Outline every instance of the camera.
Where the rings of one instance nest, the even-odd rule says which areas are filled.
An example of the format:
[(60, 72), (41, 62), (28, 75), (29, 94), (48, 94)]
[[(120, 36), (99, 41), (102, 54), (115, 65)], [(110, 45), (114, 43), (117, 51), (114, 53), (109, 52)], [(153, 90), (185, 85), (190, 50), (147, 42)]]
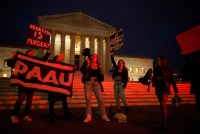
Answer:
[(92, 60), (92, 55), (90, 53), (90, 49), (89, 48), (85, 48), (82, 52), (82, 55), (86, 57), (84, 58), (90, 58), (88, 59)]

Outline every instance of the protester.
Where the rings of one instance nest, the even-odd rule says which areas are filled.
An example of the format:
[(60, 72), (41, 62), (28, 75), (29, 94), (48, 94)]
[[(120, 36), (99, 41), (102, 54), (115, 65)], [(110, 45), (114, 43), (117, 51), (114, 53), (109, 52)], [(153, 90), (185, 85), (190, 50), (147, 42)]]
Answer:
[(117, 110), (117, 112), (121, 112), (120, 103), (120, 99), (121, 99), (124, 105), (126, 115), (127, 114), (129, 113), (129, 110), (127, 102), (125, 95), (125, 89), (127, 85), (128, 79), (128, 71), (126, 67), (125, 66), (125, 62), (123, 60), (119, 60), (117, 65), (114, 59), (113, 53), (112, 49), (110, 52), (112, 64), (113, 64), (113, 68), (114, 68), (113, 72), (112, 77), (114, 81), (114, 92), (116, 104)]
[(102, 88), (101, 83), (104, 79), (104, 78), (101, 65), (98, 60), (98, 56), (95, 54), (94, 54), (89, 57), (86, 57), (84, 62), (80, 70), (83, 74), (82, 81), (84, 83), (84, 87), (86, 104), (86, 117), (84, 121), (84, 122), (88, 122), (92, 121), (92, 101), (91, 103), (92, 96), (92, 92), (94, 92), (94, 94), (96, 97), (98, 104), (99, 107), (101, 111), (101, 117), (104, 121), (108, 122), (111, 120), (107, 117), (106, 110), (104, 104), (102, 93)]
[(152, 68), (149, 68), (145, 75), (142, 77), (141, 77), (138, 79), (140, 83), (144, 85), (148, 85), (147, 92), (151, 91), (150, 90), (150, 84), (152, 79), (152, 75), (153, 71)]
[[(54, 106), (57, 101), (62, 101), (63, 110), (64, 114), (64, 118), (67, 119), (71, 119), (70, 115), (69, 114), (68, 109), (67, 96), (63, 94), (51, 93), (48, 94), (49, 108), (49, 122), (51, 123), (55, 123), (55, 117), (56, 115), (54, 111)], [(59, 55), (56, 55), (53, 59), (54, 62), (56, 63), (60, 63), (64, 58), (64, 53), (63, 53)]]
[[(22, 86), (18, 86), (18, 99), (17, 99), (11, 114), (11, 119), (12, 123), (19, 123), (18, 114), (22, 105), (24, 100), (25, 100), (25, 96), (27, 96), (26, 99), (26, 103), (24, 111), (24, 120), (28, 121), (28, 122), (32, 121), (32, 119), (30, 115), (32, 103), (32, 101), (34, 93), (35, 90), (33, 89), (27, 89), (27, 88)], [(15, 62), (15, 57), (17, 53), (17, 51), (13, 53), (13, 57), (6, 62), (8, 62), (8, 66), (12, 68), (14, 68)], [(41, 60), (46, 61), (50, 55), (50, 50), (47, 50), (46, 53), (42, 59), (41, 57)], [(27, 52), (26, 50), (26, 55), (33, 57), (34, 57), (34, 52), (32, 50), (28, 50)]]
[(190, 93), (195, 95), (196, 106), (199, 111), (200, 109), (200, 51), (196, 51), (196, 52), (191, 53), (184, 56), (184, 57), (186, 61), (186, 63), (182, 72), (182, 74), (184, 77), (186, 79), (190, 81)]
[(160, 129), (163, 130), (164, 130), (168, 129), (169, 125), (168, 114), (167, 105), (166, 105), (168, 97), (170, 94), (170, 85), (172, 85), (175, 93), (176, 98), (177, 97), (179, 97), (178, 90), (176, 83), (173, 76), (173, 72), (168, 63), (165, 57), (163, 56), (159, 56), (157, 59), (157, 65), (155, 69), (154, 70), (152, 81), (153, 82), (152, 86), (155, 87), (155, 93), (157, 96), (158, 100), (160, 104), (161, 111), (162, 113), (163, 123)]

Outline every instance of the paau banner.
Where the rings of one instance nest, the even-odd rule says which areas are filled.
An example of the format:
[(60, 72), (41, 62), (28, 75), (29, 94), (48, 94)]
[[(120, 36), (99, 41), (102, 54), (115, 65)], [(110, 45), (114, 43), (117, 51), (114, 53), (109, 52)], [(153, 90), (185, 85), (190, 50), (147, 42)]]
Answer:
[(19, 85), (24, 87), (28, 89), (27, 90), (31, 89), (35, 89), (36, 91), (45, 92), (51, 92), (60, 94), (64, 94), (71, 97), (72, 96), (72, 92), (73, 82), (75, 70), (75, 66), (70, 64), (60, 63), (56, 63), (52, 61), (41, 61), (39, 58), (35, 57), (30, 57), (20, 52), (18, 52), (15, 58), (16, 62), (11, 74), (11, 78), (10, 83), (12, 85)]

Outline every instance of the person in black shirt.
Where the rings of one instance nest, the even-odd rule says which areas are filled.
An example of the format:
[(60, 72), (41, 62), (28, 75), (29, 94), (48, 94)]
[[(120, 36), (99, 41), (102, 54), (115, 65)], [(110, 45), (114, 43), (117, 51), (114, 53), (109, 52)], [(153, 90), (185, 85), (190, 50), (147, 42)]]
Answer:
[(112, 76), (112, 78), (114, 81), (114, 92), (116, 104), (117, 110), (117, 112), (121, 112), (120, 103), (120, 99), (121, 99), (124, 105), (125, 109), (125, 113), (128, 114), (129, 112), (129, 110), (127, 102), (125, 95), (125, 89), (127, 85), (128, 79), (128, 71), (125, 66), (125, 62), (123, 60), (119, 60), (117, 65), (114, 59), (113, 53), (112, 49), (110, 52), (111, 58), (112, 63), (114, 68)]
[[(67, 96), (63, 94), (48, 93), (50, 94), (48, 94), (49, 108), (49, 112), (50, 110), (49, 117), (49, 122), (51, 123), (55, 123), (55, 115), (56, 115), (54, 111), (54, 106), (57, 101), (62, 101), (63, 110), (64, 114), (64, 118), (67, 119), (71, 119), (70, 115), (69, 114), (68, 109)], [(61, 62), (64, 58), (64, 53), (63, 53), (59, 55), (56, 55), (53, 59), (54, 62), (57, 63)]]
[(152, 82), (152, 86), (155, 87), (155, 93), (157, 97), (160, 104), (162, 114), (163, 122), (162, 127), (161, 125), (161, 130), (165, 130), (169, 127), (168, 114), (167, 105), (166, 105), (168, 97), (171, 93), (170, 92), (170, 86), (171, 84), (174, 90), (176, 98), (177, 97), (179, 96), (178, 91), (178, 87), (177, 89), (176, 83), (173, 76), (173, 72), (168, 63), (165, 57), (163, 56), (159, 56), (157, 59), (157, 65), (155, 69), (154, 67)]
[(98, 56), (95, 54), (94, 53), (91, 57), (91, 59), (89, 58), (85, 58), (85, 60), (81, 68), (81, 72), (83, 73), (82, 82), (84, 83), (84, 87), (86, 104), (86, 117), (84, 121), (84, 122), (88, 122), (92, 121), (92, 103), (91, 101), (92, 97), (92, 93), (93, 91), (97, 99), (98, 105), (101, 111), (101, 117), (104, 121), (109, 122), (110, 120), (107, 116), (105, 107), (102, 94), (102, 89), (101, 82), (105, 80), (104, 79), (101, 65), (98, 61)]
[[(18, 98), (14, 106), (14, 110), (13, 108), (11, 115), (11, 119), (12, 123), (19, 123), (18, 116), (18, 114), (22, 105), (24, 100), (25, 100), (25, 96), (27, 95), (26, 99), (26, 103), (24, 111), (24, 120), (28, 121), (28, 122), (32, 121), (32, 117), (31, 119), (30, 114), (31, 109), (32, 101), (34, 93), (35, 90), (33, 89), (26, 89), (26, 87), (20, 86), (18, 86)], [(15, 62), (14, 58), (16, 55), (17, 50), (15, 53), (14, 51), (13, 57), (6, 62), (8, 62), (8, 66), (11, 66), (9, 67), (14, 68)], [(46, 53), (42, 59), (41, 57), (41, 60), (46, 61), (50, 55), (50, 50), (47, 50)], [(34, 56), (34, 52), (32, 50), (28, 50), (27, 52), (26, 50), (26, 55), (34, 57), (32, 56)]]

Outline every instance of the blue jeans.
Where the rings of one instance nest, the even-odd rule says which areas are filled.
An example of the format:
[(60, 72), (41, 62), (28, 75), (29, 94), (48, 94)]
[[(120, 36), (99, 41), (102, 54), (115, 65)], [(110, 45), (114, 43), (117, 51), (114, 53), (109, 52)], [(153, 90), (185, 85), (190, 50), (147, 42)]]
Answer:
[(84, 85), (85, 94), (86, 106), (86, 115), (89, 114), (91, 115), (92, 113), (92, 101), (91, 103), (92, 96), (92, 92), (94, 92), (94, 94), (96, 97), (98, 104), (100, 111), (101, 109), (101, 113), (102, 115), (106, 115), (106, 113), (105, 106), (103, 100), (101, 87), (99, 82), (97, 81), (89, 80), (91, 81), (86, 81)]
[(120, 81), (115, 81), (114, 84), (114, 92), (116, 104), (117, 108), (120, 109), (120, 99), (121, 99), (125, 107), (127, 106), (127, 101), (125, 95), (125, 90), (124, 92), (125, 88), (124, 90), (123, 85), (125, 84)]

